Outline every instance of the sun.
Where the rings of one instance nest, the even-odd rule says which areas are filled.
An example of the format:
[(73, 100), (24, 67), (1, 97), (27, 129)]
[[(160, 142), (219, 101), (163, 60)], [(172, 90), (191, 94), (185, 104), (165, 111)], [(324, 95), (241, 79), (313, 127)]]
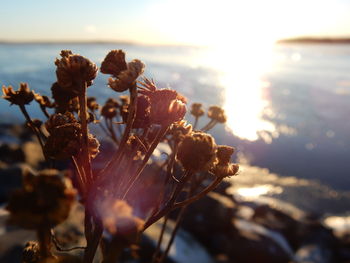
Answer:
[(273, 50), (276, 40), (283, 38), (306, 34), (324, 23), (329, 1), (304, 0), (263, 0), (218, 0), (214, 1), (202, 0), (165, 0), (154, 6), (151, 10), (153, 25), (160, 33), (165, 41), (171, 41), (177, 43), (195, 44), (210, 47), (203, 60), (207, 66), (219, 72), (220, 78), (220, 85), (224, 87), (223, 100), (228, 117), (227, 126), (232, 133), (241, 138), (251, 140), (257, 140), (261, 131), (265, 132), (264, 140), (269, 143), (278, 133), (274, 124), (264, 119), (263, 114), (269, 107), (269, 102), (266, 98), (266, 92), (271, 84), (264, 78), (265, 74), (273, 69), (275, 65), (275, 60)]

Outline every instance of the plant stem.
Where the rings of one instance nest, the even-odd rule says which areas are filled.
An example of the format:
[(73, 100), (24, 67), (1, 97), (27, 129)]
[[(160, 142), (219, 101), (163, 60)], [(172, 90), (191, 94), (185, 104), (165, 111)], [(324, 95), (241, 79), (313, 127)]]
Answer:
[(220, 183), (223, 179), (223, 177), (217, 177), (209, 186), (204, 189), (199, 193), (188, 199), (174, 204), (172, 210), (183, 206), (186, 206), (198, 200), (208, 193), (216, 188)]
[(196, 129), (198, 122), (199, 117), (197, 115), (195, 118), (194, 126), (193, 124), (193, 129)]
[(51, 251), (51, 232), (50, 227), (49, 227), (45, 225), (41, 225), (38, 229), (37, 232), (39, 243), (40, 254), (40, 258), (45, 261), (46, 258), (52, 257)]
[(128, 185), (122, 199), (126, 199), (125, 198), (132, 187), (141, 174), (145, 167), (149, 159), (153, 153), (159, 142), (163, 137), (166, 133), (168, 129), (168, 126), (163, 126), (158, 132), (156, 137), (152, 143), (152, 144), (148, 150), (143, 160), (141, 165), (138, 169), (135, 175), (133, 176)]
[(88, 147), (88, 137), (87, 114), (87, 93), (86, 95), (87, 86), (86, 82), (82, 82), (81, 87), (81, 93), (78, 97), (79, 99), (79, 115), (81, 122), (82, 144), (82, 160), (83, 168), (85, 171), (86, 176), (87, 174), (87, 181), (88, 185), (87, 187), (88, 189), (91, 183), (92, 183), (93, 177), (92, 178), (91, 164), (89, 152)]
[(190, 178), (192, 177), (193, 173), (192, 171), (186, 171), (185, 175), (183, 177), (176, 187), (172, 196), (169, 200), (165, 205), (162, 210), (159, 211), (148, 219), (145, 224), (143, 230), (144, 231), (151, 225), (157, 221), (162, 217), (172, 211), (174, 203), (178, 197), (178, 196), (181, 192), (183, 188)]
[[(92, 263), (97, 249), (103, 232), (103, 228), (102, 224), (96, 217), (92, 217), (88, 212), (86, 212), (86, 216), (90, 217), (85, 219), (92, 220), (92, 222), (90, 221), (90, 225), (93, 222), (94, 226), (93, 227), (93, 231), (91, 231), (92, 225), (90, 227), (90, 233), (86, 234), (87, 240), (87, 246), (85, 250), (83, 261), (85, 263)], [(87, 230), (86, 228), (85, 231)]]
[(35, 126), (26, 109), (24, 105), (19, 105), (20, 109), (22, 113), (25, 117), (29, 125), (33, 131), (37, 138), (40, 144), (43, 151), (44, 153), (44, 145), (40, 136), (41, 135), (40, 132)]
[(159, 236), (158, 243), (157, 241), (157, 246), (152, 258), (152, 263), (156, 263), (157, 261), (158, 253), (159, 255), (161, 245), (163, 238), (167, 223), (168, 219), (168, 216), (165, 216), (164, 219), (162, 226), (161, 232)]

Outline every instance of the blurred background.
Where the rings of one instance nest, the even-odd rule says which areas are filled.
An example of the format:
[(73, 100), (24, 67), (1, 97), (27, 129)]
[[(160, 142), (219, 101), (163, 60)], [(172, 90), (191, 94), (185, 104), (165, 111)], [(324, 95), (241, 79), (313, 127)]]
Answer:
[[(336, 228), (350, 229), (349, 207), (350, 201), (350, 139), (350, 102), (350, 2), (346, 0), (215, 0), (137, 0), (121, 1), (109, 0), (95, 1), (87, 0), (35, 1), (15, 0), (0, 2), (0, 85), (12, 85), (17, 88), (20, 82), (26, 82), (38, 93), (50, 95), (50, 88), (55, 79), (54, 59), (58, 56), (61, 49), (68, 49), (87, 57), (99, 65), (110, 49), (122, 49), (126, 52), (128, 61), (137, 57), (146, 63), (146, 76), (154, 79), (160, 87), (172, 87), (188, 97), (190, 102), (201, 102), (206, 109), (211, 105), (221, 105), (226, 111), (228, 119), (226, 125), (218, 125), (212, 131), (218, 143), (237, 147), (237, 160), (241, 165), (240, 175), (231, 179), (233, 184), (228, 190), (240, 200), (256, 200), (272, 202), (276, 205), (281, 201), (322, 216), (325, 225)], [(99, 75), (94, 86), (89, 89), (90, 96), (96, 96), (101, 104), (114, 93), (106, 86), (107, 76)], [(0, 100), (0, 123), (24, 122), (16, 107), (9, 107), (7, 101)], [(42, 117), (40, 111), (33, 105), (30, 110), (33, 117)], [(189, 114), (188, 119), (194, 121)]]

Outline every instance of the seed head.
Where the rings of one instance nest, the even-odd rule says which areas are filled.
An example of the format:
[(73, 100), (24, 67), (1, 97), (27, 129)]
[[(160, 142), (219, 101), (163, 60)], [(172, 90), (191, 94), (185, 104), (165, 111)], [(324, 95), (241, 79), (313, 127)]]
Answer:
[(204, 116), (204, 110), (202, 108), (202, 104), (200, 103), (193, 103), (191, 106), (191, 113), (194, 117), (198, 117), (197, 118), (202, 116), (203, 114)]
[(76, 54), (72, 54), (72, 51), (63, 50), (60, 55), (61, 55), (61, 59), (56, 59), (55, 64), (57, 66), (56, 73), (57, 77), (57, 81), (60, 87), (67, 90), (74, 92), (76, 94), (81, 94), (81, 85), (85, 82), (87, 86), (91, 86), (92, 82), (95, 78), (97, 74), (97, 68), (95, 64), (88, 59), (80, 55)]
[(87, 100), (87, 106), (89, 110), (93, 112), (99, 109), (99, 106), (97, 102), (95, 97), (88, 97)]
[(11, 102), (11, 104), (22, 105), (29, 104), (34, 98), (34, 92), (30, 90), (28, 84), (26, 83), (20, 83), (20, 88), (16, 91), (13, 90), (12, 86), (7, 86), (9, 87), (3, 86), (2, 88), (3, 94), (3, 98)]
[(123, 71), (127, 69), (127, 65), (125, 59), (125, 53), (121, 50), (111, 50), (107, 55), (101, 65), (100, 71), (105, 74), (109, 74), (117, 78), (119, 74)]
[(10, 222), (14, 223), (23, 227), (32, 229), (45, 225), (52, 227), (64, 221), (68, 216), (76, 196), (76, 192), (68, 178), (58, 171), (53, 169), (42, 170), (38, 175), (28, 172), (24, 176), (23, 188), (18, 190), (11, 196), (7, 208), (10, 212)]
[(206, 171), (210, 169), (214, 163), (216, 151), (216, 146), (214, 138), (210, 135), (202, 132), (193, 132), (190, 134), (186, 135), (180, 144), (178, 149), (177, 158), (185, 169), (191, 171), (195, 172), (200, 171)]
[(49, 97), (42, 95), (41, 95), (38, 93), (34, 93), (34, 98), (35, 100), (40, 106), (48, 108), (52, 108), (56, 105), (50, 101)]
[(136, 86), (136, 81), (139, 76), (143, 73), (145, 67), (144, 63), (139, 60), (135, 59), (127, 64), (127, 69), (120, 72), (116, 77), (117, 78), (109, 78), (108, 83), (110, 87), (114, 90), (118, 92), (122, 92), (127, 90), (134, 86)]
[(211, 106), (208, 110), (208, 114), (207, 112), (208, 117), (220, 123), (225, 123), (227, 119), (226, 115), (225, 115), (224, 111), (221, 107), (215, 106)]

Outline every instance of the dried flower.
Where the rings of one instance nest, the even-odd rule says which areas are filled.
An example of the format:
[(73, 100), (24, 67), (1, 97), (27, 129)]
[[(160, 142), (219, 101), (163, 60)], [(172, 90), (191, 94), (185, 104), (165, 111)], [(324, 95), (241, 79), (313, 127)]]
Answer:
[(52, 108), (56, 105), (50, 101), (49, 97), (35, 93), (34, 96), (35, 101), (37, 101), (38, 102), (40, 106), (48, 108)]
[(99, 152), (100, 143), (99, 142), (95, 136), (91, 134), (89, 134), (88, 137), (88, 150), (91, 157), (91, 158), (95, 158)]
[(210, 169), (214, 163), (216, 151), (216, 146), (214, 138), (210, 135), (202, 132), (193, 132), (190, 134), (186, 135), (180, 144), (178, 149), (177, 158), (185, 169), (193, 172), (200, 171), (206, 171)]
[(41, 170), (38, 175), (28, 172), (24, 176), (23, 188), (14, 192), (10, 199), (6, 209), (10, 211), (10, 217), (9, 221), (25, 228), (33, 229), (40, 227), (43, 225), (52, 227), (64, 221), (68, 216), (76, 196), (76, 192), (71, 183), (70, 180), (58, 171), (53, 169)]
[(181, 121), (186, 113), (186, 108), (185, 104), (181, 101), (177, 99), (178, 94), (176, 91), (168, 89), (161, 89), (152, 92), (148, 92), (144, 93), (150, 98), (151, 109), (150, 107), (150, 122), (156, 124), (160, 124), (167, 125), (177, 121)]
[(227, 119), (226, 115), (225, 115), (224, 111), (221, 107), (215, 106), (211, 106), (208, 110), (208, 114), (207, 112), (208, 117), (220, 123), (225, 123)]
[(63, 89), (71, 91), (77, 94), (81, 94), (81, 85), (85, 82), (87, 86), (91, 86), (92, 82), (95, 78), (97, 74), (97, 68), (95, 64), (88, 59), (80, 55), (76, 54), (72, 54), (72, 51), (62, 50), (60, 56), (61, 54), (61, 59), (56, 59), (55, 64), (57, 66), (56, 73), (57, 77), (57, 81), (59, 85)]
[(122, 92), (127, 90), (134, 86), (136, 86), (136, 80), (143, 72), (145, 67), (144, 63), (139, 60), (135, 59), (127, 64), (127, 69), (120, 72), (116, 78), (109, 78), (108, 83), (110, 87), (114, 90), (118, 92)]
[(176, 122), (172, 124), (168, 132), (168, 134), (172, 135), (176, 143), (178, 143), (184, 139), (184, 137), (192, 132), (192, 126), (191, 124), (187, 124), (186, 121), (182, 120), (183, 121)]
[(27, 83), (20, 83), (20, 87), (19, 87), (18, 91), (14, 91), (12, 87), (13, 86), (7, 86), (9, 87), (4, 86), (2, 87), (3, 95), (4, 93), (3, 98), (11, 102), (11, 104), (22, 105), (29, 104), (34, 98), (34, 92), (30, 90)]
[(234, 148), (226, 145), (218, 145), (217, 148), (217, 154), (216, 154), (220, 165), (221, 164), (228, 164), (230, 162), (231, 156), (232, 156), (234, 152)]
[(204, 110), (202, 108), (202, 104), (200, 103), (193, 103), (191, 106), (191, 114), (195, 117), (197, 118), (202, 116), (203, 114), (204, 116)]
[(40, 258), (40, 251), (38, 242), (34, 241), (30, 241), (26, 243), (22, 253), (22, 263), (38, 263)]
[(89, 110), (93, 112), (99, 109), (99, 106), (97, 102), (95, 97), (88, 97), (87, 100), (87, 106)]
[(117, 114), (117, 110), (115, 106), (113, 104), (106, 102), (106, 104), (102, 107), (101, 111), (101, 115), (106, 118), (109, 119), (110, 119), (114, 118)]
[(45, 124), (46, 128), (50, 134), (44, 146), (44, 150), (45, 156), (55, 159), (62, 160), (67, 159), (76, 154), (80, 151), (81, 130), (81, 126), (74, 117), (73, 113), (67, 112), (64, 114), (55, 114), (51, 116), (49, 120)]
[(66, 90), (61, 88), (57, 82), (56, 82), (51, 86), (52, 97), (55, 101), (56, 107), (56, 112), (60, 113), (64, 113), (67, 111), (72, 111), (70, 110), (71, 108), (72, 100), (76, 99), (77, 98), (77, 94), (76, 94), (70, 90)]
[(125, 59), (125, 53), (121, 50), (111, 50), (107, 55), (101, 65), (100, 71), (105, 74), (109, 74), (112, 75), (117, 78), (119, 74), (123, 71), (127, 69), (127, 65)]
[(229, 146), (224, 145), (220, 145), (218, 146), (217, 147), (217, 151), (216, 155), (218, 163), (217, 161), (216, 165), (210, 171), (219, 177), (226, 177), (235, 175), (238, 171), (240, 167), (236, 164), (230, 163), (230, 161), (231, 157), (234, 152), (234, 148)]

